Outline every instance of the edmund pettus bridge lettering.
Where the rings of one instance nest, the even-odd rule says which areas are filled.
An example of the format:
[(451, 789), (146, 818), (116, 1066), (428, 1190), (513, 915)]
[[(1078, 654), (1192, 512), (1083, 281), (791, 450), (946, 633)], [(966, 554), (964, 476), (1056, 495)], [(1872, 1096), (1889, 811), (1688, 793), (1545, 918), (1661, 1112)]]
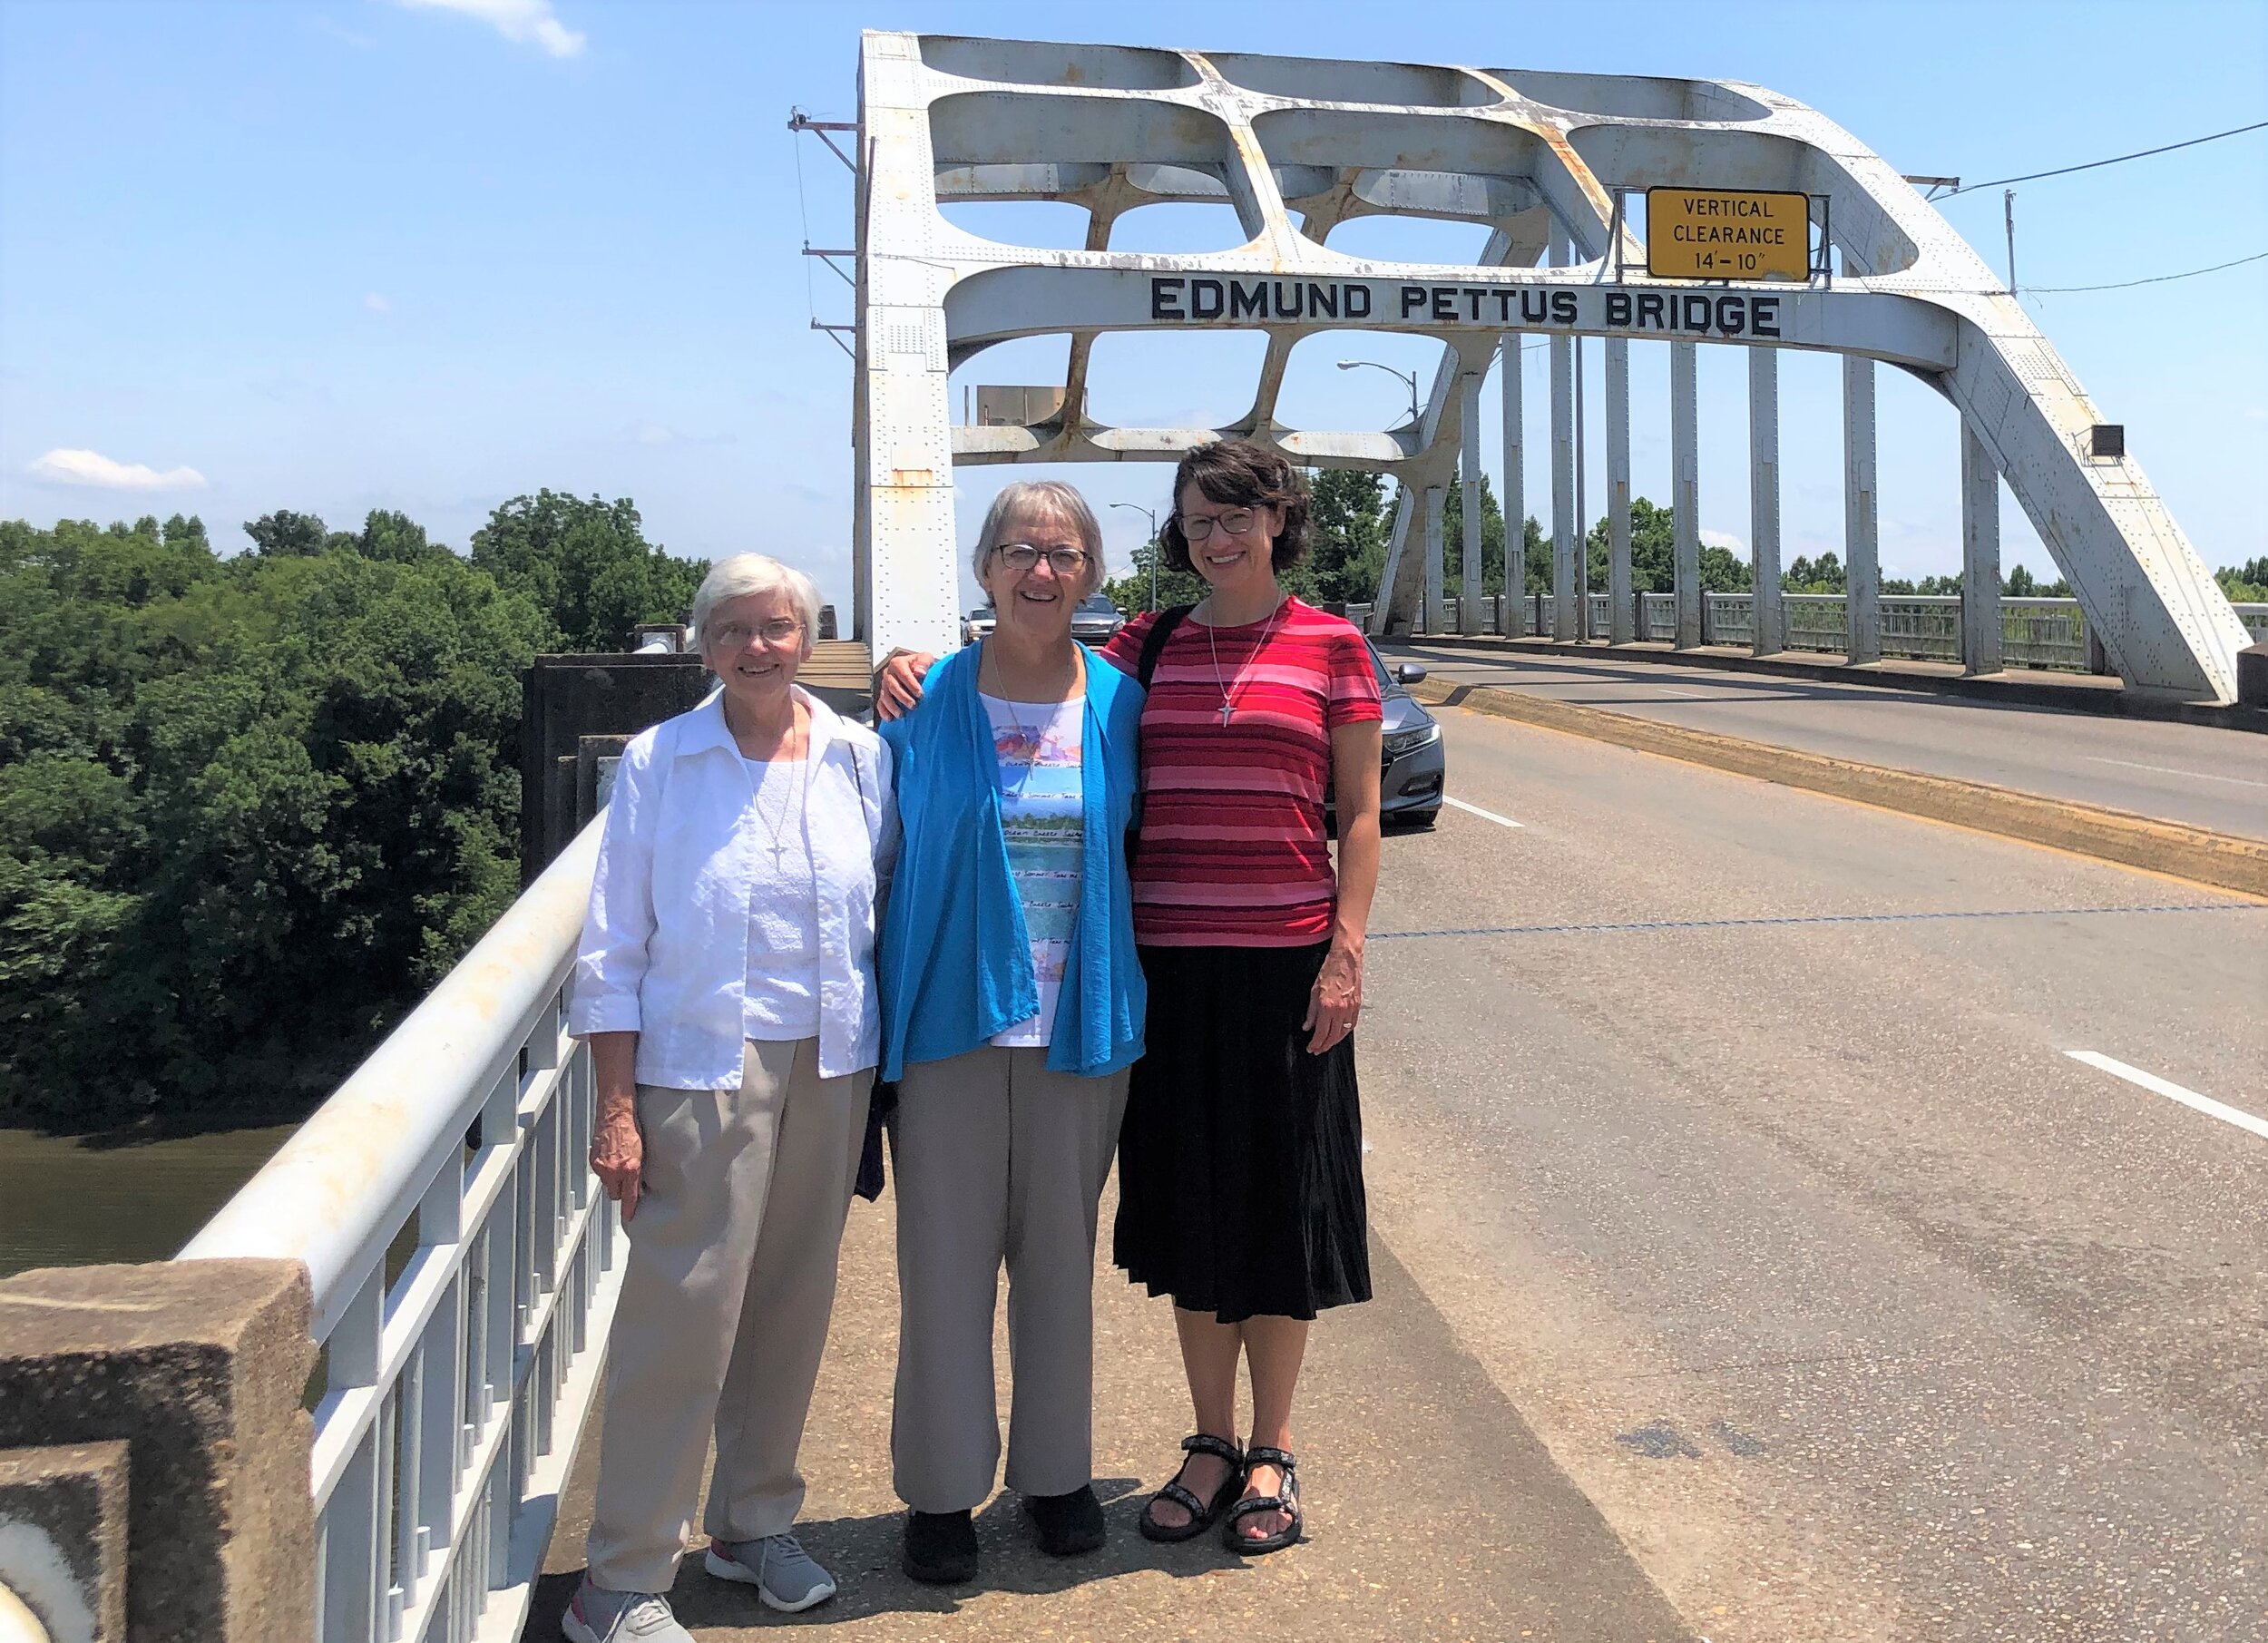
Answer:
[(1530, 283), (1513, 285), (1152, 276), (1149, 315), (1155, 321), (1325, 320), (1403, 326), (1589, 329), (1779, 338), (1783, 298), (1735, 292), (1705, 294), (1594, 287), (1557, 289)]

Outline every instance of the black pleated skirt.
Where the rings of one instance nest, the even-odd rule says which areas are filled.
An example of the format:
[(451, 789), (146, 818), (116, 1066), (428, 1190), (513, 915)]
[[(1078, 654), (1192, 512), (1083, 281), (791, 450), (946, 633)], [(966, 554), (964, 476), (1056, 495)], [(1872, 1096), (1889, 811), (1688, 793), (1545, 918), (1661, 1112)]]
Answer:
[(1147, 1054), (1133, 1067), (1119, 1153), (1119, 1200), (1113, 1241), (1115, 1263), (1155, 1295), (1230, 1324), (1260, 1315), (1312, 1320), (1320, 1310), (1371, 1298), (1359, 1106), (1353, 1036), (1320, 1057), (1307, 1052), (1302, 1022), (1328, 944), (1300, 948), (1145, 946), (1139, 950), (1149, 986)]

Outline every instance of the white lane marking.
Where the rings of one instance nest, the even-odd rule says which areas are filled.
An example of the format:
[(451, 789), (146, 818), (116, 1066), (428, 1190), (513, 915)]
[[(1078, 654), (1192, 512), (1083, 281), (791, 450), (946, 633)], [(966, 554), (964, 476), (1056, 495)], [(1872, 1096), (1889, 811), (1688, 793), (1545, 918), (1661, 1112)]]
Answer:
[(1513, 819), (1468, 803), (1452, 797), (1444, 796), (1444, 803), (1463, 811), (1509, 828), (1522, 828), (1524, 824)]
[(2195, 1092), (2093, 1051), (2072, 1050), (2064, 1052), (2070, 1058), (2268, 1139), (2268, 1120)]
[(2242, 778), (2094, 756), (2084, 756), (2088, 761), (2197, 779), (2205, 779), (2268, 789), (2268, 782)]

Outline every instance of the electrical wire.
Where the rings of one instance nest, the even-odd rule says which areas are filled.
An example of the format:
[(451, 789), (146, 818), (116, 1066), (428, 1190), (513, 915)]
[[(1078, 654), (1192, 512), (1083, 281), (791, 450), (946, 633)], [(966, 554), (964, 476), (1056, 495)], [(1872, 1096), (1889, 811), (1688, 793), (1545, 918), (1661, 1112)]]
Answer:
[(2263, 121), (2185, 141), (2095, 161), (2028, 174), (1971, 183), (1936, 197), (1939, 202), (1972, 191), (2013, 183), (2064, 175), (2163, 153), (2266, 128), (2268, 121)]
[(2220, 264), (2178, 273), (2113, 283), (2073, 288), (2022, 287), (2019, 295), (2028, 296), (2038, 294), (2069, 294), (2129, 289), (2136, 287), (2184, 279), (2268, 259), (2268, 250)]

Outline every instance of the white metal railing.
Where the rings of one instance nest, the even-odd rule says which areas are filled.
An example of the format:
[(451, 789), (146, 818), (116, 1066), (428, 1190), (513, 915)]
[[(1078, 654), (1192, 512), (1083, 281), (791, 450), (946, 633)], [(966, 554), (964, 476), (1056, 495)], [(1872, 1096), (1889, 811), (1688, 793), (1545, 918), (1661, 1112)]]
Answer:
[[(2095, 672), (2104, 667), (2076, 599), (2002, 597), (2003, 660), (2011, 667)], [(1957, 595), (1883, 595), (1879, 601), (1882, 655), (1900, 659), (1959, 663), (1960, 598)], [(1783, 594), (1786, 649), (1842, 654), (1848, 641), (1843, 594)], [(1754, 642), (1753, 600), (1748, 593), (1710, 593), (1704, 596), (1702, 643), (1745, 647)], [(1677, 639), (1675, 595), (1650, 592), (1638, 595), (1635, 633), (1642, 641), (1673, 644)], [(1554, 617), (1549, 594), (1532, 594), (1510, 602), (1510, 614), (1527, 634), (1550, 634)], [(1507, 601), (1500, 595), (1482, 597), (1476, 631), (1492, 636), (1505, 631)], [(2256, 642), (2268, 642), (2268, 603), (2239, 603), (2233, 607)], [(1589, 601), (1589, 637), (1611, 637), (1608, 596), (1593, 592)], [(1420, 622), (1422, 631), (1463, 631), (1461, 599), (1451, 595), (1437, 623)], [(1371, 605), (1348, 605), (1349, 619), (1366, 624)]]
[(515, 903), (474, 948), (181, 1252), (181, 1257), (260, 1257), (300, 1259), (313, 1280), (313, 1338), (324, 1347), (310, 1485), (318, 1525), (316, 1635), (328, 1643), (503, 1643), (519, 1636), (598, 1382), (626, 1247), (615, 1212), (586, 1165), (595, 1096), (588, 1048), (565, 1034), (566, 992), (602, 825), (595, 820)]

